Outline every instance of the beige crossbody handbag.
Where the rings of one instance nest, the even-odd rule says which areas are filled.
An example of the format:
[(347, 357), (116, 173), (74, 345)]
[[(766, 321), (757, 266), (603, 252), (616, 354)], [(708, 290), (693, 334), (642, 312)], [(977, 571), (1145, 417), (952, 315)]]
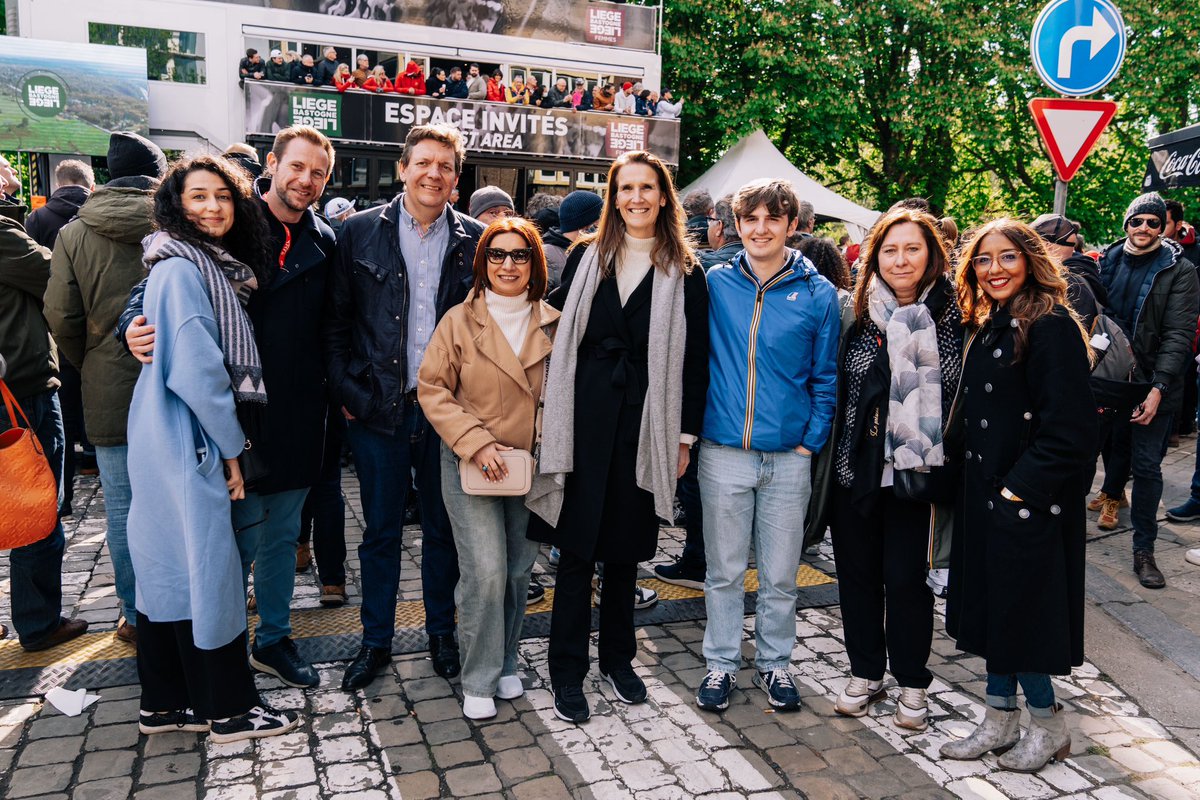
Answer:
[(479, 496), (519, 496), (527, 494), (532, 486), (533, 473), (536, 468), (541, 441), (542, 417), (546, 385), (549, 373), (549, 356), (546, 357), (543, 383), (535, 413), (535, 444), (533, 453), (523, 449), (515, 449), (498, 453), (508, 469), (508, 476), (501, 481), (488, 481), (471, 458), (459, 459), (460, 487), (465, 494)]

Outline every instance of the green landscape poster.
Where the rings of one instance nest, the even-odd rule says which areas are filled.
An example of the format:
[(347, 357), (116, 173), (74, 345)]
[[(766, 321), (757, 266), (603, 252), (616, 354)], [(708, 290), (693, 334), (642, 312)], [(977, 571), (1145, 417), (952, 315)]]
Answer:
[(0, 35), (0, 150), (86, 155), (105, 155), (111, 130), (127, 130), (149, 135), (149, 107), (145, 49), (47, 41)]

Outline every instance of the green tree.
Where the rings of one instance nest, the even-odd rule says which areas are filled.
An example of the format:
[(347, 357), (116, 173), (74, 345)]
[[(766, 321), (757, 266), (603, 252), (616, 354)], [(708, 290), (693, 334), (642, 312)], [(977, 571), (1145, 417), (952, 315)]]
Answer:
[[(794, 164), (840, 192), (869, 207), (884, 208), (902, 197), (918, 195), (967, 224), (1003, 212), (1030, 218), (1051, 208), (1054, 177), (1027, 107), (1031, 97), (1054, 95), (1038, 81), (1029, 57), (1029, 29), (1045, 0), (884, 0), (871, 4), (839, 0), (793, 0), (785, 3), (760, 0), (667, 0), (663, 51), (668, 83), (685, 95), (680, 181), (685, 184), (713, 163), (723, 150), (752, 129), (762, 127)], [(1103, 95), (1120, 103), (1118, 116), (1072, 184), (1068, 211), (1094, 240), (1118, 236), (1124, 206), (1139, 192), (1147, 158), (1146, 137), (1198, 120), (1200, 62), (1192, 10), (1180, 0), (1121, 0), (1130, 38), (1125, 67)], [(1177, 197), (1199, 212), (1200, 192), (1179, 192)]]
[(93, 43), (145, 48), (147, 55), (147, 74), (150, 79), (156, 80), (166, 73), (171, 54), (173, 33), (167, 30), (152, 28), (135, 27), (89, 22), (89, 41)]

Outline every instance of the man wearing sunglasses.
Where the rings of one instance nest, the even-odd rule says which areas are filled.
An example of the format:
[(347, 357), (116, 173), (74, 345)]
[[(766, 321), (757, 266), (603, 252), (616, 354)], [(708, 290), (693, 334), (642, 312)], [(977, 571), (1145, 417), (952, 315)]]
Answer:
[(1156, 193), (1147, 193), (1132, 202), (1124, 217), (1125, 238), (1109, 245), (1101, 259), (1101, 279), (1108, 294), (1108, 314), (1116, 320), (1130, 340), (1137, 363), (1134, 380), (1147, 385), (1146, 397), (1133, 410), (1116, 414), (1109, 454), (1105, 461), (1105, 479), (1101, 507), (1102, 527), (1116, 527), (1117, 511), (1130, 475), (1133, 480), (1131, 506), (1134, 570), (1144, 588), (1164, 588), (1165, 580), (1155, 562), (1156, 516), (1163, 489), (1161, 463), (1173, 425), (1173, 418), (1180, 413), (1183, 398), (1182, 381), (1188, 359), (1192, 358), (1192, 343), (1200, 302), (1200, 287), (1193, 264), (1183, 257), (1180, 245), (1162, 235), (1167, 219), (1166, 202)]

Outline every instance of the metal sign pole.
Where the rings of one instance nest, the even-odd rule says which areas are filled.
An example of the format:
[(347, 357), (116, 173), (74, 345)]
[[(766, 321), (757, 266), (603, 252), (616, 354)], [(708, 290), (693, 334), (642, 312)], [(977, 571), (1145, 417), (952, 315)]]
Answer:
[(1053, 205), (1053, 213), (1059, 215), (1066, 216), (1067, 198), (1069, 183), (1055, 177), (1055, 189)]

